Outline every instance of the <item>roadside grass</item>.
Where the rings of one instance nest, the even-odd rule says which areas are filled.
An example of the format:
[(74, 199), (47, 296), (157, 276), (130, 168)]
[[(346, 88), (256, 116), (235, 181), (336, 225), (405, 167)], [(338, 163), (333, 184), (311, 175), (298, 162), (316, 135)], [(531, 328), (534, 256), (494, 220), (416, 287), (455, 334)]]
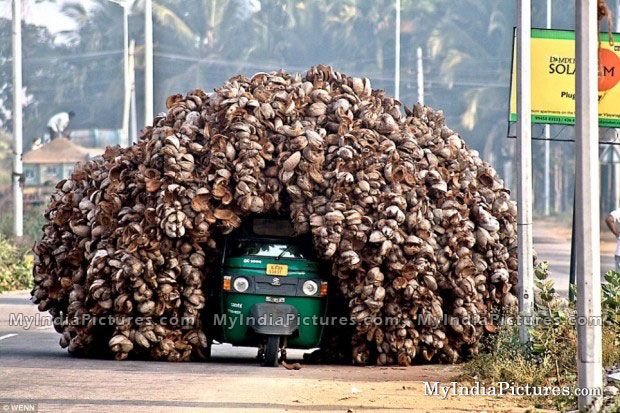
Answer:
[[(497, 335), (488, 336), (483, 340), (481, 352), (465, 365), (462, 379), (470, 381), (479, 381), (488, 385), (505, 382), (521, 385), (568, 388), (571, 394), (540, 396), (524, 396), (524, 400), (537, 408), (552, 408), (564, 411), (576, 408), (577, 399), (573, 391), (577, 384), (576, 360), (577, 348), (577, 337), (575, 325), (570, 321), (575, 312), (575, 305), (560, 297), (555, 291), (553, 281), (548, 278), (547, 263), (541, 263), (536, 267), (534, 316), (536, 321), (529, 330), (531, 341), (527, 344), (520, 344), (517, 323), (507, 323), (498, 329)], [(611, 271), (605, 275), (606, 283), (603, 287), (602, 307), (603, 315), (603, 363), (606, 368), (620, 364), (620, 274)], [(608, 406), (606, 411), (620, 411), (620, 398), (616, 397), (611, 404), (615, 404), (616, 408)]]
[(11, 243), (4, 235), (0, 234), (0, 292), (24, 289), (28, 289), (32, 287), (33, 280), (32, 275), (33, 257), (26, 248)]

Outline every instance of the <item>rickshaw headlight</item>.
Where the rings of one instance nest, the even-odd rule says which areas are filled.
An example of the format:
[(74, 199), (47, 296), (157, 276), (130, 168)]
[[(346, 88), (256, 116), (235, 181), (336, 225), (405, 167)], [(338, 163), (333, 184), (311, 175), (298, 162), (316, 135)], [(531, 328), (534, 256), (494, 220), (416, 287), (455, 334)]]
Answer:
[(234, 279), (233, 283), (233, 287), (235, 291), (242, 293), (246, 291), (249, 287), (249, 282), (246, 278), (242, 277), (238, 277)]
[(306, 280), (308, 281), (305, 281), (302, 287), (302, 291), (307, 295), (310, 296), (315, 295), (318, 291), (318, 286), (316, 282), (311, 280)]

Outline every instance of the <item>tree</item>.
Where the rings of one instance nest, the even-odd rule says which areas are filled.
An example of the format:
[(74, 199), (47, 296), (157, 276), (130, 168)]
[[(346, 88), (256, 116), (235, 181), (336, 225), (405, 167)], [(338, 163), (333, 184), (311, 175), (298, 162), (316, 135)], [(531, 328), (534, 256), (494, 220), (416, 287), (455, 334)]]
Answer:
[[(329, 64), (342, 72), (369, 77), (374, 87), (393, 91), (394, 69), (394, 36), (395, 0), (389, 0), (158, 0), (154, 2), (155, 58), (155, 110), (163, 110), (166, 96), (200, 87), (207, 90), (218, 86), (235, 73), (250, 74), (258, 71), (283, 69), (300, 72), (317, 63)], [(416, 100), (416, 48), (422, 45), (424, 52), (426, 103), (444, 110), (449, 125), (460, 132), (470, 146), (480, 151), (484, 159), (495, 160), (495, 166), (501, 166), (502, 150), (511, 146), (506, 140), (509, 82), (515, 12), (513, 3), (488, 0), (465, 0), (457, 3), (446, 0), (402, 0), (401, 51), (401, 101), (410, 107)], [(88, 50), (115, 48), (116, 40), (104, 47), (103, 42), (113, 38), (113, 33), (120, 33), (120, 18), (111, 17), (110, 7), (98, 2), (99, 6), (73, 15), (81, 24), (76, 36), (81, 46), (90, 45)], [(105, 102), (109, 106), (95, 109), (109, 118), (110, 102), (120, 102), (121, 85), (114, 85), (102, 92), (97, 102)], [(571, 29), (573, 25), (573, 7), (559, 7), (555, 0), (554, 26)], [(132, 35), (141, 43), (143, 17), (141, 0), (133, 3)], [(544, 25), (544, 2), (534, 2), (534, 25)], [(137, 87), (140, 108), (142, 87)], [(84, 69), (87, 74), (97, 66)], [(141, 85), (141, 71), (137, 82)]]
[[(65, 45), (54, 43), (55, 39), (46, 28), (36, 26), (25, 23), (22, 27), (23, 59), (23, 83), (27, 97), (27, 104), (24, 110), (24, 143), (26, 148), (35, 137), (41, 134), (49, 116), (51, 116), (62, 99), (66, 84), (71, 78), (71, 71), (67, 62), (56, 59), (67, 53), (68, 49)], [(12, 74), (12, 42), (0, 42), (0, 87), (0, 126), (9, 131), (12, 127), (11, 115), (13, 97)], [(11, 21), (7, 19), (0, 19), (0, 38), (11, 39)]]
[(81, 2), (66, 3), (62, 9), (65, 14), (75, 20), (78, 25), (75, 30), (63, 34), (69, 38), (71, 53), (65, 57), (72, 63), (72, 82), (65, 90), (63, 104), (76, 113), (75, 126), (83, 128), (100, 128), (117, 129), (121, 127), (123, 92), (123, 14), (122, 7), (108, 0), (97, 0), (90, 3), (87, 10)]

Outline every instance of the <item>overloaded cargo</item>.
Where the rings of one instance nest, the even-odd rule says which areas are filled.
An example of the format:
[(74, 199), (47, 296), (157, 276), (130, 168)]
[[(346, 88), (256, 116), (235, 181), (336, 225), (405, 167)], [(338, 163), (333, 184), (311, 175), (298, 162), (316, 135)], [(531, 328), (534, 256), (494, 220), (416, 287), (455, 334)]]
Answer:
[[(35, 246), (33, 301), (54, 317), (61, 345), (77, 355), (129, 357), (176, 361), (203, 358), (210, 339), (211, 318), (206, 306), (223, 239), (250, 217), (268, 214), (289, 217), (297, 234), (310, 234), (318, 257), (331, 268), (330, 281), (335, 298), (353, 322), (350, 329), (327, 328), (320, 354), (348, 358), (357, 364), (410, 364), (422, 361), (457, 362), (477, 352), (481, 336), (496, 329), (490, 316), (516, 305), (516, 206), (494, 169), (445, 124), (442, 112), (417, 104), (410, 109), (381, 90), (372, 90), (369, 79), (347, 76), (320, 64), (303, 75), (278, 72), (233, 77), (209, 95), (200, 90), (167, 98), (167, 112), (157, 116), (134, 146), (108, 148), (103, 156), (76, 167), (69, 179), (59, 182), (49, 204), (42, 239)], [(171, 318), (191, 320), (183, 324), (169, 323)], [(105, 316), (113, 322), (96, 322)]]

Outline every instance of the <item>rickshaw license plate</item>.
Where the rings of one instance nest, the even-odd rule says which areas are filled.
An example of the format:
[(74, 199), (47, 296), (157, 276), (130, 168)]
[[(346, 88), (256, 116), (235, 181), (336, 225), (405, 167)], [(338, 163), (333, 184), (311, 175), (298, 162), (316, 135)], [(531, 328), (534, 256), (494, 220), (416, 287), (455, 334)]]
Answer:
[(266, 274), (271, 275), (283, 276), (287, 276), (288, 274), (288, 265), (276, 264), (267, 264), (266, 269)]

